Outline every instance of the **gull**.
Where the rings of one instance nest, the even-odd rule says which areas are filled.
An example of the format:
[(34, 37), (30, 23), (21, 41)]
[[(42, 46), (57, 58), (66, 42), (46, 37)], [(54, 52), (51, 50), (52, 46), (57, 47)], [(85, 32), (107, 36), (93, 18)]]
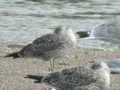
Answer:
[(68, 50), (72, 50), (71, 49), (76, 47), (76, 39), (75, 35), (72, 30), (69, 26), (62, 25), (62, 26), (55, 27), (57, 28), (55, 29), (54, 33), (49, 33), (40, 37), (36, 39), (31, 43), (27, 45), (23, 48), (20, 51), (11, 53), (5, 56), (6, 57), (20, 58), (25, 57), (40, 57), (46, 60), (50, 60), (50, 64), (51, 68), (54, 67), (54, 60), (58, 58), (65, 57), (63, 56), (68, 57), (69, 57), (69, 54), (67, 53), (71, 52)]
[(109, 90), (110, 88), (110, 70), (108, 66), (104, 62), (100, 61), (91, 61), (88, 65), (88, 67), (84, 67), (80, 66), (66, 69), (64, 69), (61, 71), (49, 73), (48, 75), (44, 76), (31, 75), (27, 75), (25, 78), (35, 79), (36, 80), (35, 83), (44, 83), (48, 85), (50, 85), (56, 88), (52, 88), (55, 90), (55, 89), (60, 90)]
[(110, 40), (111, 41), (112, 40), (117, 41), (118, 40), (119, 42), (120, 38), (120, 24), (119, 20), (120, 20), (119, 18), (113, 18), (109, 20), (108, 20), (101, 24), (96, 26), (90, 31), (79, 31), (75, 33), (78, 34), (80, 38), (94, 38), (102, 40)]

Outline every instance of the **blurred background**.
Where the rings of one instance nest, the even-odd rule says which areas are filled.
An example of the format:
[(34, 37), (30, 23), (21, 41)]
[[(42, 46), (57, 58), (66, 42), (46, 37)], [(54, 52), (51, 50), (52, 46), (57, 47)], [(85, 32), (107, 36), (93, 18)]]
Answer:
[[(53, 32), (54, 28), (59, 25), (70, 25), (74, 32), (81, 31), (89, 31), (93, 29), (95, 27), (114, 17), (119, 17), (120, 13), (120, 0), (0, 0), (0, 45), (17, 44), (27, 44), (33, 41), (34, 39), (43, 35), (50, 32)], [(89, 48), (89, 47), (106, 49), (117, 48), (119, 47), (114, 44), (109, 42), (98, 40), (78, 39), (78, 46), (81, 47)]]

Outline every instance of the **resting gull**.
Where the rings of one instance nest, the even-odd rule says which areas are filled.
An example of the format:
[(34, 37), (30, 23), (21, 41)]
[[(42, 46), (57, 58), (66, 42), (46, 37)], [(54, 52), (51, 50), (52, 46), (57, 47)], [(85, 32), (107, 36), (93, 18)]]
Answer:
[(41, 57), (45, 59), (46, 60), (50, 60), (50, 64), (53, 68), (54, 66), (54, 60), (61, 57), (68, 56), (67, 54), (71, 51), (68, 50), (76, 47), (76, 39), (75, 35), (72, 30), (69, 26), (59, 26), (55, 29), (54, 33), (50, 33), (42, 36), (36, 39), (31, 43), (27, 45), (23, 48), (20, 51), (11, 53), (5, 56), (6, 57), (20, 58), (23, 57)]
[(52, 86), (56, 88), (54, 89), (61, 90), (109, 90), (110, 86), (110, 71), (108, 67), (104, 62), (97, 61), (93, 61), (87, 66), (89, 67), (76, 67), (68, 69), (65, 69), (61, 71), (50, 73), (46, 76), (29, 75), (28, 74), (25, 78), (35, 79), (36, 81), (34, 82), (39, 83), (44, 83)]

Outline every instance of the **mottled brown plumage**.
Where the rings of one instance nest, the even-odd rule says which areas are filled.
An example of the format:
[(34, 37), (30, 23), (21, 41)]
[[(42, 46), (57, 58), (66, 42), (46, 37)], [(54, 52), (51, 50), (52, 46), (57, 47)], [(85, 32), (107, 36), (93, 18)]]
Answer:
[(37, 81), (35, 82), (44, 83), (45, 83), (49, 85), (53, 86), (58, 90), (109, 90), (110, 84), (110, 71), (108, 67), (105, 63), (101, 62), (92, 62), (91, 64), (90, 62), (89, 68), (81, 67), (77, 67), (61, 70), (63, 71), (55, 72), (51, 73), (46, 76), (42, 76), (28, 75), (27, 78), (36, 79)]
[(14, 53), (9, 53), (11, 54), (6, 55), (6, 57), (11, 57), (15, 58), (26, 57), (40, 57), (44, 59), (44, 60), (48, 60), (53, 61), (53, 68), (54, 66), (54, 60), (58, 58), (63, 58), (67, 56), (67, 57), (71, 54), (69, 54), (76, 46), (76, 38), (72, 30), (67, 26), (58, 26), (54, 32), (54, 33), (44, 35), (36, 39), (31, 43), (27, 45), (19, 51)]

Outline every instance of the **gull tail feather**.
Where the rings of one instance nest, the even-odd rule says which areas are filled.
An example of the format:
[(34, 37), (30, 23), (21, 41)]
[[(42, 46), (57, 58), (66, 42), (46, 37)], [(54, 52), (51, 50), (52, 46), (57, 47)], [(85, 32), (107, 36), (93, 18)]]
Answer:
[(15, 52), (13, 53), (8, 54), (4, 57), (8, 57), (19, 58), (20, 57), (19, 52)]
[(33, 79), (36, 80), (35, 83), (42, 83), (42, 81), (44, 77), (43, 76), (31, 75), (27, 75), (25, 78)]

